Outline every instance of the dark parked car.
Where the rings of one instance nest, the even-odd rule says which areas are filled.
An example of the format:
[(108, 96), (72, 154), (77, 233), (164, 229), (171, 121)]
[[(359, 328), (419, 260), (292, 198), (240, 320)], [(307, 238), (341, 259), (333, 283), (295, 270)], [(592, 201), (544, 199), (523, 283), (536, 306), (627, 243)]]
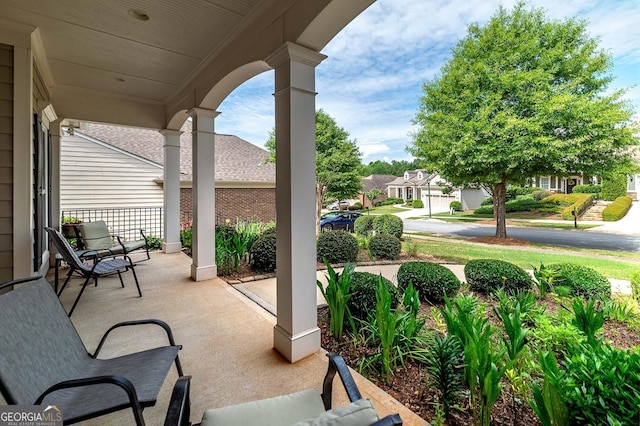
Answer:
[(325, 231), (343, 229), (349, 231), (354, 231), (354, 223), (357, 218), (361, 216), (361, 213), (357, 212), (330, 212), (322, 215), (320, 223), (321, 230)]

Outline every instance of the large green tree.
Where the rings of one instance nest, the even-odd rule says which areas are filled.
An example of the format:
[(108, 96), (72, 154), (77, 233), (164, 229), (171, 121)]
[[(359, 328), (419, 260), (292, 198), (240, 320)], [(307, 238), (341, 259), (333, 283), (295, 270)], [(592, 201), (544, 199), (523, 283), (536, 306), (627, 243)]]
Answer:
[(420, 125), (408, 150), (417, 158), (424, 160), (428, 169), (439, 171), (442, 177), (456, 184), (478, 183), (491, 187), (494, 200), (497, 237), (506, 238), (505, 209), (506, 186), (510, 184), (523, 184), (527, 178), (541, 175), (574, 173), (601, 174), (621, 163), (629, 160), (627, 146), (636, 143), (629, 126), (632, 108), (622, 100), (623, 91), (607, 91), (611, 81), (612, 57), (598, 47), (598, 41), (588, 35), (585, 21), (570, 19), (562, 21), (548, 19), (543, 9), (527, 9), (525, 3), (518, 3), (510, 13), (501, 6), (485, 27), (470, 25), (467, 36), (454, 47), (451, 58), (443, 67), (439, 76), (423, 84), (424, 93), (414, 123)]
[[(315, 136), (316, 140), (316, 232), (320, 233), (320, 218), (323, 202), (327, 196), (339, 199), (354, 198), (362, 188), (358, 171), (361, 164), (359, 150), (354, 141), (349, 140), (349, 133), (338, 125), (332, 117), (321, 109), (316, 112)], [(265, 145), (271, 155), (271, 161), (275, 162), (275, 131), (271, 131), (269, 138)]]

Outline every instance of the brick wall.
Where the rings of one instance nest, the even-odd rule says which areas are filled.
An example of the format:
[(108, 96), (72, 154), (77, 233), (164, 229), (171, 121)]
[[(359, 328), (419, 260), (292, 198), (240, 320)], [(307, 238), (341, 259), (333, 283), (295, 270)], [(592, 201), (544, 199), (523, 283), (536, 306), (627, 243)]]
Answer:
[[(216, 188), (216, 199), (215, 197), (216, 209), (215, 215), (217, 224), (224, 224), (226, 219), (230, 219), (231, 223), (235, 223), (237, 219), (267, 223), (275, 220), (275, 188)], [(180, 195), (181, 222), (188, 221), (192, 215), (192, 205), (191, 188), (181, 188)]]

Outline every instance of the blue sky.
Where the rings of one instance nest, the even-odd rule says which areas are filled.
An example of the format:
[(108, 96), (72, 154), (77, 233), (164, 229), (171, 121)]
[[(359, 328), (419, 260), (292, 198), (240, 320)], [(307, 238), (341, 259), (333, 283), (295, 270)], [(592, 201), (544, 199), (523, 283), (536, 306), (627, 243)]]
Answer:
[[(360, 147), (363, 161), (411, 159), (404, 148), (411, 143), (412, 120), (417, 112), (422, 83), (435, 77), (444, 63), (450, 58), (452, 47), (467, 34), (467, 26), (472, 23), (485, 24), (501, 3), (510, 10), (516, 0), (428, 0), (378, 0), (354, 20), (321, 51), (329, 57), (316, 68), (316, 107), (326, 110)], [(636, 115), (640, 121), (640, 0), (530, 0), (529, 5), (543, 7), (551, 18), (579, 17), (589, 21), (589, 35), (600, 38), (600, 47), (612, 53), (614, 64), (612, 89), (629, 88), (626, 97), (634, 103)], [(273, 72), (269, 71), (253, 78), (236, 89), (217, 109), (222, 113), (216, 120), (216, 132), (236, 135), (259, 146), (263, 146), (274, 123)]]

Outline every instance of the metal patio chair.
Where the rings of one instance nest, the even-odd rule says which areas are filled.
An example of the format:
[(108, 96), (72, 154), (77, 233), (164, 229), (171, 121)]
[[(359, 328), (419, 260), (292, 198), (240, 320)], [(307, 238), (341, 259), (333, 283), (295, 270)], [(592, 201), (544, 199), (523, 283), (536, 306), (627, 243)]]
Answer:
[(98, 221), (80, 223), (77, 227), (78, 233), (78, 237), (81, 241), (82, 245), (85, 250), (92, 250), (97, 252), (98, 257), (107, 255), (120, 254), (128, 255), (134, 252), (142, 251), (146, 254), (146, 258), (141, 261), (150, 259), (147, 237), (146, 236), (143, 229), (135, 229), (141, 234), (141, 239), (132, 241), (127, 241), (121, 236), (112, 234), (105, 221), (100, 220)]
[[(398, 413), (379, 418), (370, 400), (363, 398), (343, 358), (336, 354), (328, 353), (329, 363), (322, 387), (322, 394), (315, 389), (311, 389), (276, 397), (208, 410), (204, 414), (201, 423), (194, 426), (213, 426), (217, 425), (234, 426), (256, 425), (265, 426), (304, 426), (321, 425), (344, 426), (387, 426), (402, 425), (402, 420)], [(191, 426), (189, 418), (190, 412), (190, 376), (179, 377), (174, 387), (164, 426)], [(350, 404), (332, 409), (332, 394), (333, 380), (337, 372), (349, 397)]]
[[(132, 410), (136, 425), (144, 426), (143, 409), (155, 405), (158, 394), (172, 365), (175, 364), (179, 375), (183, 375), (178, 355), (181, 346), (175, 344), (171, 329), (166, 323), (153, 319), (124, 322), (114, 325), (103, 336), (95, 352), (90, 355), (50, 284), (41, 276), (6, 282), (0, 287), (0, 316), (0, 390), (8, 405), (55, 405), (62, 413), (64, 424), (70, 424), (128, 408)], [(110, 359), (97, 359), (98, 355), (111, 331), (117, 328), (144, 325), (163, 327), (170, 344)]]
[(121, 272), (131, 269), (139, 296), (142, 297), (142, 295), (135, 270), (135, 265), (127, 255), (113, 255), (93, 258), (93, 263), (89, 265), (85, 264), (84, 260), (91, 257), (91, 252), (84, 252), (84, 256), (81, 260), (68, 242), (60, 232), (50, 227), (45, 228), (58, 252), (69, 266), (70, 270), (63, 284), (58, 293), (58, 297), (62, 293), (74, 273), (80, 274), (85, 280), (80, 291), (67, 315), (71, 316), (90, 280), (94, 278), (96, 287), (99, 278), (117, 273), (122, 287), (124, 287), (124, 283)]

